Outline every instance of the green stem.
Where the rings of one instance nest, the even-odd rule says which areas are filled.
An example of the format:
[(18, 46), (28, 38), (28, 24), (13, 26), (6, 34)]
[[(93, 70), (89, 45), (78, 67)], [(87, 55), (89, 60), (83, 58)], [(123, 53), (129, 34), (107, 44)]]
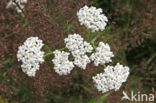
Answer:
[(153, 54), (149, 60), (147, 62), (146, 66), (148, 66), (154, 59), (155, 57), (156, 59), (156, 53), (154, 54)]
[(90, 42), (91, 40), (91, 30), (89, 30), (88, 36), (88, 40), (86, 41)]
[(47, 58), (46, 57), (53, 54), (53, 51), (50, 52), (45, 54), (43, 58)]
[(94, 43), (100, 36), (101, 35), (97, 35), (96, 37), (92, 39), (90, 43), (93, 44), (94, 44)]
[(106, 67), (105, 63), (104, 65), (103, 65), (105, 69)]
[(66, 48), (63, 48), (59, 49), (59, 51), (62, 51), (68, 49)]
[[(43, 58), (47, 58), (46, 57), (53, 54), (53, 51), (49, 51), (51, 52), (46, 53)], [(66, 49), (67, 48), (63, 48), (59, 49), (59, 51), (62, 51)]]

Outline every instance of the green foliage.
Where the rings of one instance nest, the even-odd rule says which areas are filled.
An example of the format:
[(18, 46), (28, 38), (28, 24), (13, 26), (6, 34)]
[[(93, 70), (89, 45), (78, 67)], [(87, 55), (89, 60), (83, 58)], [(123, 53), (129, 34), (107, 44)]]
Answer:
[(25, 87), (24, 87), (22, 88), (21, 88), (17, 95), (17, 96), (19, 100), (17, 101), (24, 102), (26, 103), (27, 101), (28, 103), (31, 97), (32, 99), (31, 90)]
[(15, 58), (8, 58), (4, 59), (0, 59), (0, 63), (4, 64), (5, 65), (11, 62), (15, 61)]
[(91, 100), (88, 102), (86, 103), (106, 103), (107, 98), (110, 94), (111, 93), (107, 93), (105, 94), (98, 99), (95, 99)]
[(0, 95), (0, 103), (9, 103), (5, 100), (4, 100)]

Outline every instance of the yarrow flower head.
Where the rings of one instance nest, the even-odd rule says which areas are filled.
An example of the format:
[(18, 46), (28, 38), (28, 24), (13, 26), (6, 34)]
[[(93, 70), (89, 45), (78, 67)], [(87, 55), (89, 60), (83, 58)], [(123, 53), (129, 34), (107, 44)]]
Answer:
[(74, 67), (73, 62), (69, 61), (68, 58), (70, 53), (62, 51), (63, 52), (56, 50), (53, 52), (55, 57), (54, 58), (53, 60), (52, 60), (54, 64), (54, 68), (55, 72), (56, 72), (60, 75), (65, 75), (70, 74), (71, 71)]
[(20, 9), (24, 9), (24, 4), (28, 3), (27, 2), (27, 0), (10, 0), (10, 3), (9, 1), (6, 7), (7, 8), (12, 7), (10, 6), (15, 6), (16, 9), (18, 13), (22, 13), (22, 10)]
[(87, 53), (91, 53), (93, 49), (93, 47), (89, 44), (91, 43), (88, 43), (85, 41), (84, 40), (81, 36), (82, 35), (76, 34), (72, 34), (74, 35), (70, 34), (67, 38), (64, 39), (65, 45), (66, 43), (66, 48), (68, 48), (70, 52), (71, 52), (74, 57), (86, 54)]
[(112, 61), (111, 58), (114, 57), (113, 53), (112, 53), (109, 45), (102, 42), (101, 41), (96, 49), (96, 52), (91, 55), (90, 58), (93, 62), (94, 60), (94, 65), (97, 66), (100, 64), (103, 64), (108, 63)]
[(111, 90), (115, 90), (115, 91), (119, 90), (123, 82), (127, 82), (126, 81), (129, 75), (129, 67), (121, 65), (118, 62), (115, 67), (111, 66), (107, 66), (104, 70), (104, 73), (97, 74), (97, 75), (92, 77), (93, 79), (94, 84), (95, 82), (95, 87), (99, 90), (97, 91), (101, 91), (103, 93), (107, 92)]
[(83, 69), (84, 71), (86, 69), (86, 65), (91, 62), (87, 55), (81, 55), (83, 56), (79, 56), (74, 59), (74, 64), (78, 66), (78, 67)]
[(66, 45), (66, 49), (67, 47), (72, 54), (75, 59), (74, 60), (74, 64), (83, 69), (86, 69), (86, 66), (90, 61), (89, 57), (85, 54), (87, 53), (91, 53), (93, 49), (93, 47), (89, 44), (91, 43), (88, 43), (85, 41), (84, 40), (79, 34), (70, 34), (66, 39), (65, 37), (65, 41), (64, 39)]
[(101, 30), (102, 31), (104, 30), (106, 26), (108, 21), (107, 17), (103, 14), (101, 13), (103, 12), (101, 8), (97, 9), (98, 8), (91, 6), (93, 7), (88, 7), (86, 4), (84, 7), (80, 9), (77, 13), (78, 20), (80, 23), (80, 25), (84, 25), (85, 27), (92, 30), (92, 32), (99, 31)]
[(44, 44), (43, 45), (42, 40), (38, 39), (38, 37), (31, 37), (27, 39), (24, 43), (24, 45), (23, 45), (18, 48), (18, 52), (17, 55), (18, 61), (22, 61), (22, 66), (21, 64), (22, 71), (28, 75), (28, 76), (33, 77), (35, 76), (37, 70), (39, 70), (40, 65), (38, 65), (44, 62), (43, 55), (44, 57), (44, 53), (45, 52), (41, 51), (41, 47), (42, 48)]

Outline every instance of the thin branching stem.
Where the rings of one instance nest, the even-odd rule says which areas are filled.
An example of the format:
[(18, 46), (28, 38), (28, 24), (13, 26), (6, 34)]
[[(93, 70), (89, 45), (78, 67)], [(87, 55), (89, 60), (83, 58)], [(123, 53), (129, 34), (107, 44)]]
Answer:
[[(44, 55), (44, 58), (48, 57), (46, 56), (52, 55), (54, 51), (51, 51), (47, 53)], [(60, 51), (62, 51), (68, 48), (62, 48), (60, 49), (58, 50)]]

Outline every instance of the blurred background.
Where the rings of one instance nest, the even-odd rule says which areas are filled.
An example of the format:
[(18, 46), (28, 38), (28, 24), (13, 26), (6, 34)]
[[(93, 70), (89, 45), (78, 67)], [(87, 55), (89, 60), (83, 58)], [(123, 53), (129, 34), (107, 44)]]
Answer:
[[(1, 0), (0, 5), (0, 103), (133, 103), (128, 101), (120, 101), (123, 95), (121, 91), (125, 91), (130, 96), (131, 91), (145, 93), (147, 94), (152, 93), (156, 95), (155, 89), (156, 87), (156, 0), (28, 0), (28, 2), (23, 10), (25, 17), (23, 17), (17, 13), (14, 7), (6, 9), (6, 6), (9, 0)], [(17, 55), (18, 46), (22, 45), (27, 38), (31, 36), (37, 36), (44, 41), (44, 45), (43, 51), (48, 52), (64, 47), (64, 39), (68, 34), (79, 33), (87, 40), (89, 31), (84, 26), (80, 26), (76, 16), (76, 12), (85, 5), (92, 6), (103, 9), (104, 14), (108, 17), (109, 21), (106, 29), (102, 32), (96, 32), (91, 34), (101, 36), (96, 40), (95, 44), (101, 41), (109, 44), (115, 56), (112, 63), (109, 65), (114, 65), (119, 62), (130, 67), (130, 75), (126, 83), (124, 83), (119, 91), (111, 91), (108, 93), (103, 94), (97, 91), (93, 85), (92, 76), (102, 72), (104, 68), (101, 66), (95, 67), (93, 63), (87, 65), (87, 70), (84, 71), (75, 67), (71, 74), (67, 76), (60, 76), (54, 72), (51, 60), (54, 56), (46, 57), (46, 62), (41, 65), (40, 70), (38, 70), (35, 78), (31, 78), (22, 72), (20, 65), (22, 63), (17, 62), (16, 53)], [(145, 103), (144, 101), (139, 103)]]

